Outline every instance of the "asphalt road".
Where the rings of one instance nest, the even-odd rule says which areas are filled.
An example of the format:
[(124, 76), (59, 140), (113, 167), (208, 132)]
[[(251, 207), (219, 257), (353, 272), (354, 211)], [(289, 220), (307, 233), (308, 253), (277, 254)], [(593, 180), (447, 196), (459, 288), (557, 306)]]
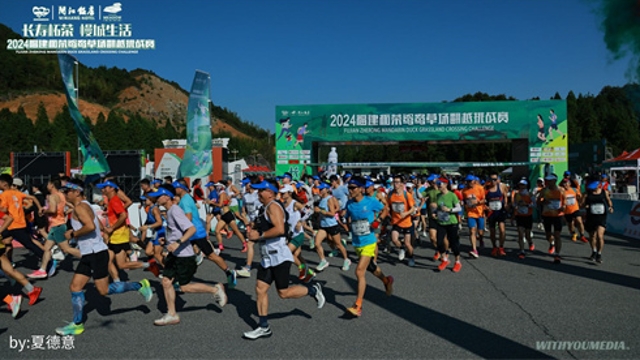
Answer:
[[(0, 359), (53, 358), (96, 359), (147, 358), (151, 359), (232, 358), (244, 359), (289, 358), (361, 359), (388, 358), (532, 358), (629, 359), (640, 358), (640, 280), (638, 275), (640, 242), (607, 236), (602, 265), (589, 262), (589, 245), (564, 239), (563, 264), (553, 264), (541, 232), (535, 231), (536, 252), (524, 260), (517, 259), (514, 229), (509, 227), (506, 246), (508, 257), (491, 259), (488, 249), (482, 250), (480, 259), (468, 259), (469, 242), (465, 231), (462, 235), (463, 267), (461, 273), (437, 272), (431, 245), (426, 242), (416, 250), (416, 268), (397, 262), (397, 255), (382, 255), (380, 261), (381, 269), (396, 278), (393, 296), (387, 297), (380, 281), (369, 274), (362, 318), (345, 316), (345, 309), (354, 302), (356, 285), (354, 267), (348, 272), (341, 271), (341, 259), (330, 259), (331, 266), (316, 277), (324, 286), (327, 304), (320, 310), (312, 298), (282, 300), (278, 298), (274, 288), (270, 290), (270, 321), (273, 337), (251, 341), (243, 339), (242, 334), (258, 325), (255, 304), (255, 269), (250, 279), (240, 279), (236, 289), (228, 291), (229, 304), (220, 310), (207, 294), (182, 294), (177, 301), (181, 324), (157, 328), (153, 323), (165, 310), (160, 282), (147, 272), (136, 270), (127, 273), (132, 281), (148, 277), (157, 294), (150, 303), (145, 303), (140, 295), (134, 292), (102, 298), (91, 285), (87, 289), (85, 333), (65, 341), (55, 337), (54, 329), (73, 318), (68, 287), (75, 262), (67, 259), (56, 277), (36, 282), (44, 288), (40, 301), (32, 307), (23, 301), (23, 312), (14, 320), (4, 306), (0, 309)], [(204, 283), (226, 282), (224, 273), (206, 259), (197, 271), (196, 280)], [(230, 265), (242, 265), (241, 243), (235, 238), (227, 241), (223, 256)], [(25, 256), (25, 250), (18, 250), (15, 257), (19, 269), (26, 273), (37, 265)], [(305, 247), (304, 254), (315, 266), (318, 256)], [(7, 279), (0, 279), (0, 294), (6, 294), (9, 286)], [(292, 268), (292, 282), (298, 283)], [(43, 349), (35, 348), (39, 341)], [(356, 259), (351, 247), (350, 256)]]

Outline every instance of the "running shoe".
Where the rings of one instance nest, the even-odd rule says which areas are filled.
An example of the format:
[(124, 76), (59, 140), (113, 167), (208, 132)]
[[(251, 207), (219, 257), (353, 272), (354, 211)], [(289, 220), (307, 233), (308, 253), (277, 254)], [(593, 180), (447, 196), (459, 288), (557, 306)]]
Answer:
[(411, 267), (415, 267), (415, 261), (413, 257), (411, 258), (409, 258), (408, 261), (408, 266)]
[(452, 271), (455, 273), (459, 272), (461, 270), (462, 266), (460, 261), (456, 261), (454, 264)]
[(602, 258), (601, 254), (597, 254), (595, 259), (596, 263), (601, 264), (602, 262)]
[(550, 254), (554, 254), (555, 252), (555, 248), (554, 244), (552, 244), (549, 246), (548, 253)]
[(213, 251), (216, 255), (219, 255), (221, 251), (220, 250), (219, 248), (214, 248)]
[(499, 253), (499, 249), (496, 247), (494, 247), (491, 252), (491, 256), (493, 257), (497, 257)]
[(214, 301), (217, 303), (220, 308), (224, 307), (227, 303), (227, 296), (224, 289), (222, 285), (218, 283), (214, 286), (217, 290), (217, 292), (213, 294)]
[(328, 267), (329, 265), (328, 261), (326, 259), (322, 259), (318, 265), (317, 264), (316, 270), (318, 271), (322, 271)]
[(204, 259), (204, 256), (201, 250), (197, 255), (196, 253), (196, 262), (198, 266), (201, 265)]
[(447, 267), (450, 262), (448, 259), (444, 258), (443, 259), (438, 267), (439, 272), (440, 271), (443, 271)]
[(574, 242), (576, 242), (578, 238), (578, 234), (574, 232), (572, 235), (571, 240)]
[(248, 249), (248, 248), (246, 240), (243, 244), (243, 247), (241, 251), (242, 253), (246, 253)]
[(529, 251), (532, 252), (535, 250), (535, 246), (533, 242), (531, 242), (529, 246)]
[(469, 255), (473, 258), (478, 258), (479, 256), (478, 251), (476, 250), (471, 250), (469, 253)]
[(328, 257), (335, 257), (339, 255), (340, 254), (338, 249), (335, 249), (331, 251), (328, 255)]
[(230, 270), (229, 274), (227, 276), (227, 285), (229, 289), (232, 289), (236, 287), (237, 283), (237, 274), (235, 270)]
[(403, 261), (405, 257), (405, 251), (404, 249), (400, 249), (399, 251), (398, 258), (399, 261)]
[(389, 275), (390, 276), (386, 276), (385, 291), (385, 292), (387, 296), (391, 296), (393, 291), (393, 289), (394, 277)]
[(522, 252), (519, 252), (518, 257), (520, 259), (525, 259), (525, 255), (524, 251), (520, 251)]
[(588, 243), (589, 241), (589, 240), (586, 236), (582, 235), (580, 238), (580, 240), (584, 243)]
[(348, 271), (350, 267), (351, 263), (351, 260), (349, 259), (345, 259), (343, 263), (343, 265), (341, 269), (344, 271)]
[(317, 307), (321, 309), (324, 305), (326, 300), (322, 290), (322, 286), (318, 283), (313, 284), (315, 285), (311, 285), (316, 289), (316, 293), (314, 297), (317, 302)]
[(237, 270), (236, 271), (237, 276), (245, 278), (249, 278), (251, 276), (250, 272), (250, 268), (246, 267), (248, 266), (244, 266)]
[(500, 247), (498, 250), (498, 255), (501, 256), (506, 256), (506, 253), (503, 247)]
[(437, 250), (432, 258), (434, 262), (435, 261), (439, 260), (441, 255), (440, 254)]
[(356, 317), (360, 317), (362, 314), (362, 308), (354, 304), (353, 306), (346, 309), (347, 312), (352, 315)]
[(138, 254), (136, 250), (133, 250), (129, 256), (130, 261), (133, 262), (137, 262), (138, 260)]
[(50, 267), (48, 273), (47, 271), (47, 276), (50, 278), (54, 276), (56, 272), (58, 264), (58, 260), (54, 259), (52, 259), (52, 263)]
[(223, 244), (219, 244), (218, 248), (220, 252), (224, 251), (224, 247)]
[(158, 278), (160, 274), (160, 270), (155, 258), (151, 258), (148, 262), (149, 263), (149, 267), (144, 270), (146, 270), (153, 273), (152, 274)]
[(20, 311), (22, 299), (22, 295), (7, 295), (4, 299), (4, 301), (7, 305), (8, 308), (11, 313), (13, 318), (16, 318)]
[(27, 295), (29, 299), (29, 304), (30, 306), (35, 304), (38, 300), (41, 293), (43, 289), (40, 287), (34, 287), (32, 291), (27, 294)]
[(139, 282), (142, 286), (138, 291), (144, 298), (146, 302), (150, 302), (153, 297), (153, 291), (148, 280), (144, 279)]
[(561, 262), (561, 257), (558, 255), (557, 254), (554, 258), (553, 263), (556, 264), (560, 264)]
[(83, 333), (84, 331), (84, 325), (82, 324), (76, 324), (72, 322), (65, 325), (67, 326), (56, 328), (56, 330), (55, 330), (57, 334), (62, 336), (73, 335), (79, 335)]
[(243, 334), (244, 338), (252, 340), (255, 340), (262, 337), (269, 337), (273, 334), (269, 326), (266, 327), (258, 327), (252, 331), (246, 332)]
[(47, 278), (47, 272), (46, 272), (43, 270), (39, 269), (27, 275), (28, 278), (35, 279), (42, 279)]
[(230, 239), (233, 235), (233, 231), (227, 231), (227, 239)]
[(179, 324), (180, 322), (180, 318), (177, 314), (173, 316), (167, 313), (168, 314), (163, 315), (163, 317), (154, 321), (154, 325), (158, 326), (162, 326)]
[(589, 258), (590, 261), (596, 261), (597, 253), (598, 252), (593, 251), (590, 257)]
[(52, 255), (52, 259), (54, 259), (60, 261), (64, 260), (65, 259), (65, 255), (63, 251), (60, 249), (58, 245), (54, 245), (51, 250)]
[(310, 269), (307, 269), (307, 271), (306, 276), (302, 279), (304, 283), (308, 283), (316, 277), (316, 275), (314, 271)]
[(307, 268), (306, 264), (301, 264), (301, 265), (299, 268), (299, 277), (298, 275), (299, 280), (303, 280), (307, 274)]

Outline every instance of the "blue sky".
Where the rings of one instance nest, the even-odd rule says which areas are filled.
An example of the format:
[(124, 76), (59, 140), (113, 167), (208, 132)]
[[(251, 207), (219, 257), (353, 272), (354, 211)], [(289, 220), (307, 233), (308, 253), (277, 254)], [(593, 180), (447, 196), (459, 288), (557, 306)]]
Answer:
[[(89, 66), (105, 65), (129, 69), (141, 68), (151, 70), (189, 90), (196, 68), (211, 73), (211, 98), (214, 103), (237, 113), (242, 118), (274, 132), (277, 105), (348, 103), (405, 103), (450, 101), (465, 94), (481, 91), (494, 95), (503, 94), (524, 100), (537, 96), (546, 100), (558, 92), (564, 98), (568, 92), (597, 94), (605, 85), (621, 86), (628, 82), (624, 76), (630, 59), (616, 60), (607, 52), (599, 25), (601, 20), (594, 12), (596, 1), (566, 0), (247, 0), (178, 1), (118, 0), (122, 5), (122, 22), (132, 24), (134, 39), (156, 39), (156, 49), (133, 55), (76, 55), (80, 61)], [(47, 1), (1, 0), (0, 22), (20, 33), (24, 23), (33, 23), (32, 6), (109, 6), (115, 1)]]

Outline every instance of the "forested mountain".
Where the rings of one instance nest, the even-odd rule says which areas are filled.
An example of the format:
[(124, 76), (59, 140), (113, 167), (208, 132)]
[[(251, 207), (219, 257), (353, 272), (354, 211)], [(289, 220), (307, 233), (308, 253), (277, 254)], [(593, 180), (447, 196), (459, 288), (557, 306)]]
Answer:
[[(102, 66), (95, 68), (79, 65), (80, 111), (93, 128), (94, 135), (103, 150), (143, 149), (152, 156), (155, 148), (162, 147), (161, 141), (170, 138), (184, 138), (188, 93), (175, 82), (163, 79), (149, 70), (137, 69), (132, 71)], [(71, 151), (73, 165), (77, 164), (77, 139), (67, 107), (57, 57), (53, 55), (18, 54), (0, 47), (0, 124), (5, 131), (0, 132), (0, 167), (9, 166), (9, 152), (32, 151), (35, 145), (42, 151)], [(272, 160), (274, 152), (271, 132), (243, 120), (234, 112), (211, 102), (212, 129), (213, 137), (230, 137), (229, 148), (238, 150), (237, 157), (249, 156), (254, 150)], [(21, 38), (5, 25), (0, 24), (0, 40)]]

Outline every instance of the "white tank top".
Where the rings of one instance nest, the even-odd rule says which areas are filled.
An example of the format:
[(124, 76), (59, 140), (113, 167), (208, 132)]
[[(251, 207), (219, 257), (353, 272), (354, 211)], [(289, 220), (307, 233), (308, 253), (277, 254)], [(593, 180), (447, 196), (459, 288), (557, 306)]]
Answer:
[[(100, 225), (98, 217), (96, 213), (93, 209), (88, 201), (84, 200), (81, 202), (84, 203), (92, 210), (94, 217), (93, 221), (95, 226), (94, 231), (84, 235), (77, 237), (77, 241), (79, 249), (82, 255), (88, 255), (93, 253), (97, 253), (101, 251), (107, 250), (107, 246), (104, 242), (100, 230)], [(76, 231), (82, 228), (83, 224), (79, 221), (71, 217), (71, 224), (74, 231)]]
[(300, 234), (304, 231), (302, 227), (300, 230), (296, 230), (297, 225), (301, 218), (301, 214), (300, 212), (295, 210), (295, 206), (296, 202), (295, 200), (292, 200), (285, 210), (289, 213), (289, 218), (288, 222), (289, 222), (293, 237), (294, 237)]

